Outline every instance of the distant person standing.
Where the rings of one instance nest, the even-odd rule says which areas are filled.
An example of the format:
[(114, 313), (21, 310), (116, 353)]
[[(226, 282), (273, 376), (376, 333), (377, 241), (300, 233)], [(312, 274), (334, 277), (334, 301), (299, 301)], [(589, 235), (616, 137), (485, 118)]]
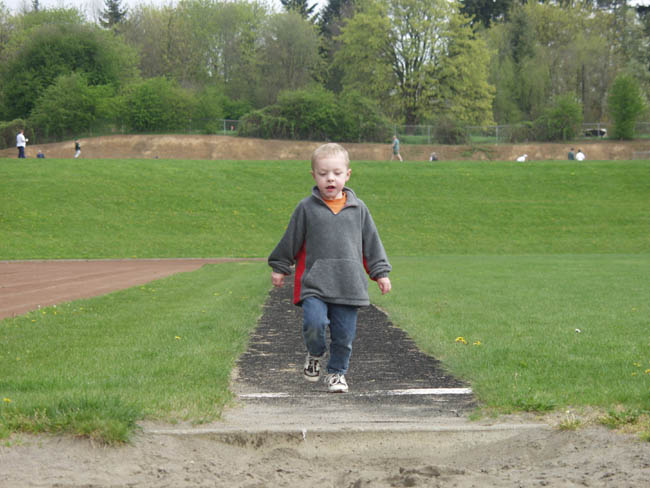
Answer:
[(391, 162), (396, 156), (400, 161), (404, 161), (401, 155), (400, 154), (400, 142), (396, 135), (393, 136), (393, 138)]
[(16, 140), (16, 144), (18, 151), (18, 158), (25, 158), (25, 150), (26, 144), (28, 140), (24, 135), (24, 129), (21, 129), (17, 135)]
[(569, 152), (568, 153), (568, 160), (575, 160), (574, 148), (571, 148)]
[(75, 153), (74, 158), (78, 158), (80, 156), (81, 152), (81, 148), (80, 144), (78, 140), (75, 140)]
[(581, 149), (579, 149), (575, 156), (575, 159), (578, 161), (584, 161), (586, 157), (584, 153), (583, 153)]

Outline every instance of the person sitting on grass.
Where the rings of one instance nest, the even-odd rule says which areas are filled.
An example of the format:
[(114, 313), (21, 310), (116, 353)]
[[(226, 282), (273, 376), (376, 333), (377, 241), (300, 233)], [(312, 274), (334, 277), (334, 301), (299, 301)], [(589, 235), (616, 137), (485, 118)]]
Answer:
[(339, 144), (329, 143), (319, 147), (314, 151), (311, 161), (311, 173), (316, 183), (310, 195), (299, 202), (292, 215), (285, 233), (268, 258), (268, 263), (272, 269), (271, 280), (274, 287), (283, 287), (285, 277), (291, 273), (291, 266), (295, 264), (294, 291), (294, 303), (303, 309), (303, 337), (307, 352), (302, 375), (310, 382), (318, 382), (327, 349), (326, 328), (330, 331), (329, 357), (325, 382), (329, 392), (345, 392), (349, 390), (345, 377), (348, 370), (356, 328), (358, 307), (369, 305), (367, 273), (378, 285), (383, 295), (392, 290), (388, 274), (392, 269), (368, 208), (345, 183), (350, 179), (349, 153)]

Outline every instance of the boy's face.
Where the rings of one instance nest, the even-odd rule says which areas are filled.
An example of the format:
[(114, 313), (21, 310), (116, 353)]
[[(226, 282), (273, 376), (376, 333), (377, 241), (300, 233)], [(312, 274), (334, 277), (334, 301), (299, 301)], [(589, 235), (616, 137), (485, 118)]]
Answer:
[(343, 157), (334, 155), (317, 160), (311, 172), (321, 195), (324, 200), (333, 200), (343, 197), (342, 191), (345, 184), (349, 179), (351, 174), (351, 170)]

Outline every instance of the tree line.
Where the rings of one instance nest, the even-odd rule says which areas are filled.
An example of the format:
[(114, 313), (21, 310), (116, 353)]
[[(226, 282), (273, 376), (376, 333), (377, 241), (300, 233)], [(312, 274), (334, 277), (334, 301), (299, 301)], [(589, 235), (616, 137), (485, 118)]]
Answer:
[(645, 100), (650, 92), (650, 6), (631, 6), (627, 0), (330, 0), (318, 11), (310, 0), (281, 0), (282, 11), (275, 11), (264, 0), (180, 0), (176, 6), (142, 4), (126, 10), (119, 0), (105, 0), (105, 8), (95, 21), (75, 8), (44, 9), (34, 0), (31, 9), (12, 14), (0, 0), (0, 134), (11, 145), (18, 125), (45, 141), (116, 129), (134, 132), (193, 130), (211, 134), (219, 131), (221, 119), (241, 119), (239, 134), (280, 138), (386, 141), (395, 125), (433, 125), (444, 142), (461, 142), (464, 125), (518, 124), (522, 129), (514, 134), (521, 140), (572, 139), (583, 122), (613, 121), (616, 137), (633, 137), (634, 122), (647, 113)]

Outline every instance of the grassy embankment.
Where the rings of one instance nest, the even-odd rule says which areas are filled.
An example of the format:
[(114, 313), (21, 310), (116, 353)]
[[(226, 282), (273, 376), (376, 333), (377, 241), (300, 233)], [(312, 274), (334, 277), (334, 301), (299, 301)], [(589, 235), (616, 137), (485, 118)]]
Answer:
[[(569, 163), (354, 163), (350, 185), (370, 207), (393, 265), (393, 293), (381, 298), (371, 286), (373, 299), (428, 352), (443, 360), (452, 371), (470, 382), (484, 406), (501, 411), (593, 407), (611, 411), (610, 423), (639, 421), (650, 409), (650, 285), (650, 161)], [(68, 431), (117, 442), (128, 438), (139, 418), (211, 420), (231, 398), (227, 388), (230, 369), (245, 346), (269, 286), (268, 270), (264, 263), (231, 263), (212, 266), (105, 296), (44, 309), (0, 322), (0, 434), (15, 431)], [(312, 186), (306, 162), (256, 162), (73, 160), (12, 160), (0, 160), (0, 179), (4, 196), (0, 210), (0, 259), (266, 256), (282, 234), (294, 205)]]

